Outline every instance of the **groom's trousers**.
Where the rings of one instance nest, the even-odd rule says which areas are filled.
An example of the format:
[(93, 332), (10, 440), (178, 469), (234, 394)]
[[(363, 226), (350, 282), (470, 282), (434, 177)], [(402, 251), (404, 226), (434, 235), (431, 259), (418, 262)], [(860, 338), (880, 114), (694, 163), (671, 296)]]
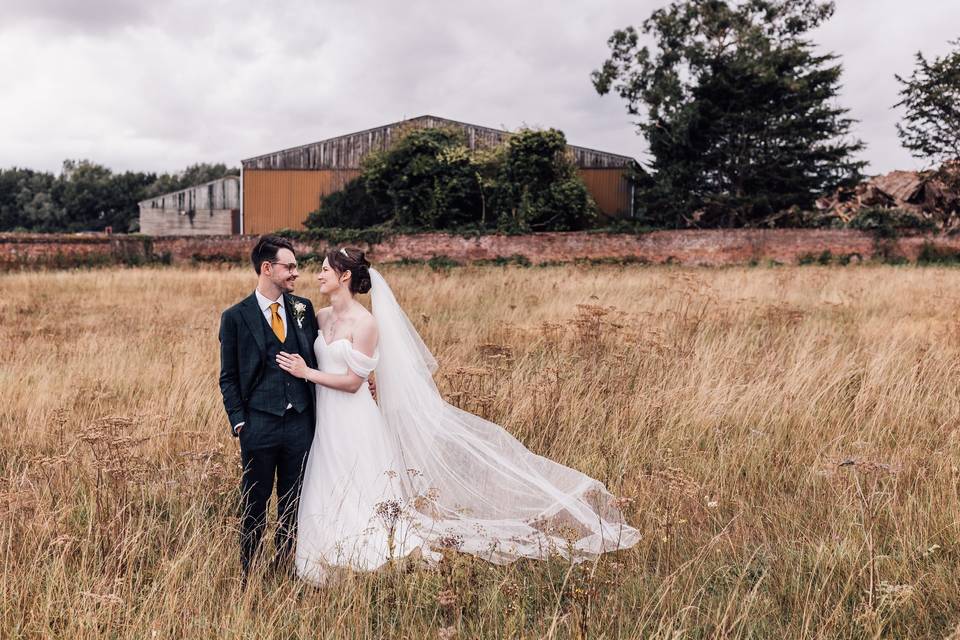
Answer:
[(241, 560), (244, 574), (249, 572), (259, 551), (266, 524), (268, 507), (276, 479), (278, 519), (275, 537), (276, 563), (281, 566), (291, 560), (294, 547), (298, 501), (302, 485), (303, 473), (313, 434), (313, 419), (310, 411), (299, 412), (291, 408), (281, 417), (251, 409), (246, 423), (240, 433), (242, 472)]

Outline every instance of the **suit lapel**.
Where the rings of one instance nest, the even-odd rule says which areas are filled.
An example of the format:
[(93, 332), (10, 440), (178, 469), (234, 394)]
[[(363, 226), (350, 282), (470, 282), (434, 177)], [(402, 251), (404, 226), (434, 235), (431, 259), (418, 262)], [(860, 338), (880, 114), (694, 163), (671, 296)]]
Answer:
[(264, 329), (264, 320), (255, 293), (244, 300), (242, 307), (242, 316), (259, 348), (262, 353), (266, 353)]

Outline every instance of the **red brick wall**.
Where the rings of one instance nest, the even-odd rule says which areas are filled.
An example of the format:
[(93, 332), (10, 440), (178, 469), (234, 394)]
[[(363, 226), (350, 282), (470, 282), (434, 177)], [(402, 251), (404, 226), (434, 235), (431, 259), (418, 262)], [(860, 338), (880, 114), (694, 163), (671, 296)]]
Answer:
[[(960, 236), (919, 235), (881, 241), (867, 233), (851, 230), (702, 230), (660, 231), (640, 235), (585, 233), (546, 233), (517, 236), (492, 235), (467, 238), (436, 233), (396, 236), (372, 245), (359, 244), (373, 262), (389, 262), (404, 259), (424, 260), (440, 255), (458, 262), (465, 262), (522, 256), (534, 264), (582, 259), (630, 259), (654, 264), (667, 263), (713, 266), (775, 262), (792, 265), (829, 250), (834, 258), (847, 257), (854, 261), (893, 256), (915, 261), (926, 243), (943, 252), (960, 253)], [(246, 261), (257, 237), (251, 236), (155, 237), (112, 235), (81, 236), (73, 235), (0, 234), (0, 268), (16, 268), (20, 265), (46, 264), (54, 266), (89, 265), (145, 261), (148, 255), (157, 256), (168, 255), (173, 263), (231, 260)], [(322, 251), (327, 245), (296, 242), (298, 253)]]

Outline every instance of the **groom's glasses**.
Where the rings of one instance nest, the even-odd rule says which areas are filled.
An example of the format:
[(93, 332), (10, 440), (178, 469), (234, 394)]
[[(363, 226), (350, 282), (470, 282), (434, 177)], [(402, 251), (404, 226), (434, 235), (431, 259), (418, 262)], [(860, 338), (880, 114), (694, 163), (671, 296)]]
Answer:
[(288, 271), (294, 271), (298, 269), (298, 265), (296, 262), (288, 263), (277, 262), (271, 261), (270, 264), (279, 265), (286, 267)]

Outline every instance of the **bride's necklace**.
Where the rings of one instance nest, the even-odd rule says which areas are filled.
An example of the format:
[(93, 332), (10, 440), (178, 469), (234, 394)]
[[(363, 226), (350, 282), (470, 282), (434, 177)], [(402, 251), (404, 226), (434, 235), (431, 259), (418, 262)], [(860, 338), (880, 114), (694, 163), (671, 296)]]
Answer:
[(336, 329), (340, 322), (341, 318), (335, 316), (333, 312), (331, 312), (330, 324), (328, 328), (329, 332), (330, 340), (326, 340), (329, 342), (336, 336)]
[[(336, 327), (340, 319), (333, 319), (331, 316), (331, 321), (328, 327), (328, 331), (327, 335), (329, 335), (331, 339), (335, 335)], [(327, 343), (331, 340), (327, 339)]]

